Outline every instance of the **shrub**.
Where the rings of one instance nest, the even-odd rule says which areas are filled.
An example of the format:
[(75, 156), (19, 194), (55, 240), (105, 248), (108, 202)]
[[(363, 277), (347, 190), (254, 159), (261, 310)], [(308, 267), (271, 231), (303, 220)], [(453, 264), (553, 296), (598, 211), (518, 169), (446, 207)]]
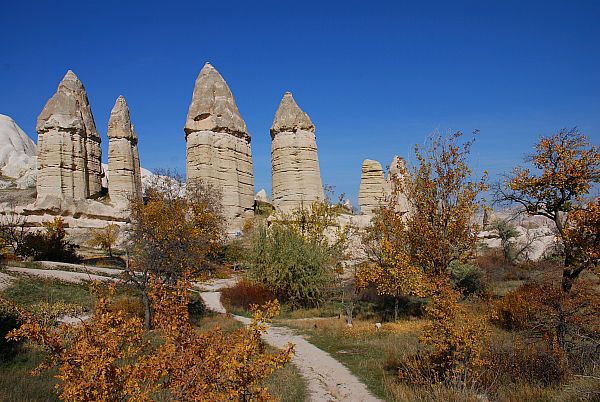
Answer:
[(6, 335), (11, 331), (20, 325), (19, 315), (17, 310), (11, 303), (4, 299), (0, 298), (0, 358), (3, 360), (7, 360), (14, 356), (17, 353), (20, 346), (20, 342), (10, 341), (6, 339)]
[(45, 260), (61, 262), (79, 262), (80, 258), (76, 252), (78, 246), (69, 242), (66, 238), (66, 233), (63, 219), (59, 217), (50, 222), (44, 222), (44, 231), (28, 233), (25, 236), (19, 252), (22, 256), (33, 258), (35, 260)]
[(333, 272), (328, 248), (321, 243), (306, 238), (292, 228), (279, 224), (275, 224), (269, 229), (261, 225), (255, 232), (247, 260), (249, 267), (250, 278), (264, 286), (293, 308), (318, 306), (324, 295), (324, 289), (332, 282)]
[(474, 265), (466, 263), (461, 263), (457, 261), (450, 264), (451, 281), (454, 287), (460, 290), (465, 295), (475, 294), (483, 291), (485, 286), (483, 280), (483, 271), (478, 267)]
[(242, 280), (231, 287), (222, 290), (222, 299), (227, 306), (248, 310), (250, 306), (254, 304), (258, 305), (262, 305), (269, 301), (276, 299), (275, 295), (260, 284), (246, 280)]

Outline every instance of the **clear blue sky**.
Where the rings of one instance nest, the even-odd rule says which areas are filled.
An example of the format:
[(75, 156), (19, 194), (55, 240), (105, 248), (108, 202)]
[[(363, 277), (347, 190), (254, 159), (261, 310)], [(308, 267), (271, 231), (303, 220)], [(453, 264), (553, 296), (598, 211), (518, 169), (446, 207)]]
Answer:
[(0, 19), (0, 113), (10, 115), (34, 139), (36, 118), (68, 68), (74, 70), (86, 87), (106, 155), (106, 127), (111, 108), (119, 94), (127, 98), (140, 140), (141, 159), (143, 167), (185, 169), (185, 145), (183, 128), (196, 76), (206, 60), (211, 62), (227, 80), (252, 136), (256, 191), (263, 187), (270, 191), (270, 124), (283, 93), (289, 89), (316, 125), (318, 149), (323, 180), (356, 201), (362, 159), (371, 158), (388, 165), (394, 153), (408, 158), (415, 143), (422, 142), (432, 130), (482, 130), (473, 152), (476, 170), (488, 169), (493, 176), (516, 165), (540, 135), (565, 127), (579, 126), (597, 144), (600, 138), (600, 2), (591, 0), (539, 1), (321, 1), (316, 2), (212, 1), (113, 1), (12, 1), (3, 3)]

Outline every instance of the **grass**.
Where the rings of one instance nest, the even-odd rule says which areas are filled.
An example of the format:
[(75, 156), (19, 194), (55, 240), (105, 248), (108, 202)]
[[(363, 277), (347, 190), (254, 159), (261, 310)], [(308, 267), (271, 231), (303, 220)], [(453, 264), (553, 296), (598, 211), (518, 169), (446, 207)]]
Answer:
[(268, 379), (264, 385), (268, 388), (269, 392), (278, 400), (282, 402), (300, 402), (308, 400), (307, 384), (305, 379), (301, 375), (297, 367), (291, 363), (288, 363), (285, 367), (274, 372), (272, 376)]
[(88, 285), (84, 284), (77, 284), (65, 283), (50, 279), (32, 278), (23, 276), (17, 278), (10, 286), (2, 291), (2, 296), (23, 306), (28, 307), (41, 302), (53, 303), (59, 301), (63, 301), (67, 303), (77, 304), (83, 307), (86, 311), (90, 311), (93, 306), (93, 297), (90, 293)]
[(3, 361), (0, 364), (0, 402), (35, 402), (58, 401), (55, 391), (54, 386), (57, 382), (53, 377), (53, 372), (43, 371), (39, 376), (32, 376), (31, 371), (39, 365), (43, 359), (43, 354), (32, 347), (26, 344), (20, 353), (8, 361)]
[[(374, 322), (355, 320), (352, 328), (347, 327), (344, 319), (331, 318), (331, 319), (296, 321), (285, 321), (285, 325), (296, 329), (307, 337), (310, 342), (329, 353), (346, 366), (376, 395), (381, 398), (390, 399), (390, 394), (386, 386), (386, 380), (395, 376), (393, 372), (385, 371), (386, 362), (393, 359), (400, 353), (410, 353), (416, 350), (418, 337), (425, 320), (413, 320), (396, 323), (385, 323), (377, 331)], [(280, 325), (283, 321), (277, 321)]]

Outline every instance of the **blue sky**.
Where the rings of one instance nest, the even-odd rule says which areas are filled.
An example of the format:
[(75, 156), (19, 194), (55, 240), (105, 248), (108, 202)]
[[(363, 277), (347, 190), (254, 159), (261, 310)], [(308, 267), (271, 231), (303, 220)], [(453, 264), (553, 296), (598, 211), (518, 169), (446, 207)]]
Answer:
[(252, 137), (256, 191), (263, 187), (270, 191), (270, 124), (283, 93), (288, 89), (317, 126), (317, 142), (323, 180), (356, 201), (362, 159), (376, 159), (387, 166), (395, 153), (410, 159), (414, 143), (422, 143), (433, 130), (481, 130), (472, 153), (475, 170), (488, 169), (493, 177), (519, 163), (540, 135), (565, 127), (579, 126), (597, 145), (600, 139), (600, 2), (590, 0), (550, 1), (346, 1), (249, 2), (57, 1), (6, 2), (0, 15), (0, 113), (10, 115), (34, 139), (36, 118), (68, 68), (74, 70), (86, 87), (98, 128), (102, 135), (106, 160), (106, 129), (110, 110), (119, 94), (127, 98), (140, 140), (140, 157), (144, 167), (185, 169), (185, 144), (183, 128), (196, 77), (205, 61), (210, 61), (227, 80)]

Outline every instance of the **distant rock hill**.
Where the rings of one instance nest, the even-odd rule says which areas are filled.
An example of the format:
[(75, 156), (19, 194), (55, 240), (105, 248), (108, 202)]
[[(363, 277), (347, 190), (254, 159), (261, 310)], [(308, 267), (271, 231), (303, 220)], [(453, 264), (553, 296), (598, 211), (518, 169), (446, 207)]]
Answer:
[(0, 183), (0, 187), (4, 188), (16, 186), (21, 189), (35, 187), (36, 183), (36, 154), (37, 150), (36, 145), (16, 123), (11, 117), (0, 114), (0, 172), (2, 176)]

